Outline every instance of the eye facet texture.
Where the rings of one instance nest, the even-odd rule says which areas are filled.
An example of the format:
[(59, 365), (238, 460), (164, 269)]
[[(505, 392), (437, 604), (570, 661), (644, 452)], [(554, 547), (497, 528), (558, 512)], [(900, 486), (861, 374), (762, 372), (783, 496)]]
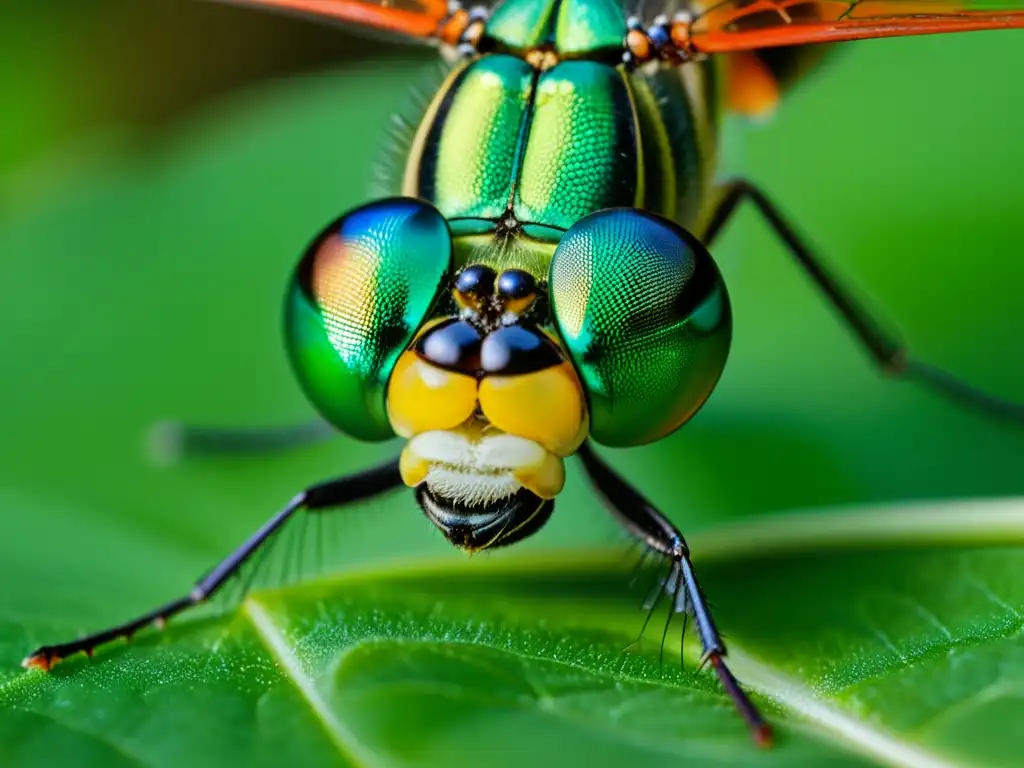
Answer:
[(633, 209), (608, 209), (583, 218), (566, 232), (554, 253), (549, 272), (549, 292), (558, 331), (589, 395), (590, 434), (597, 442), (613, 446), (641, 445), (665, 437), (692, 417), (707, 399), (717, 382), (725, 364), (731, 340), (731, 311), (725, 287), (710, 254), (696, 238), (667, 219)]
[(291, 362), (305, 393), (323, 417), (349, 436), (364, 440), (383, 440), (393, 436), (386, 409), (386, 386), (398, 359), (423, 324), (441, 293), (447, 288), (452, 266), (452, 239), (445, 219), (431, 205), (410, 198), (393, 198), (358, 208), (329, 225), (310, 245), (295, 272), (286, 300), (285, 333)]

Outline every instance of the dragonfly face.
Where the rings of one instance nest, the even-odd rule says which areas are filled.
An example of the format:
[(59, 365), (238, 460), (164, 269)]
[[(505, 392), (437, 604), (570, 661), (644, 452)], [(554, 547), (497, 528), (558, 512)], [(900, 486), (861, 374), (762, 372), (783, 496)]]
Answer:
[(292, 362), (310, 399), (334, 426), (361, 439), (406, 438), (400, 464), (403, 482), (416, 489), (419, 505), (454, 545), (473, 550), (509, 544), (536, 530), (551, 512), (565, 478), (563, 462), (588, 436), (611, 445), (635, 445), (659, 439), (687, 421), (710, 394), (726, 361), (732, 327), (728, 299), (716, 266), (698, 241), (670, 222), (632, 209), (612, 209), (587, 216), (563, 234), (542, 275), (506, 265), (520, 235), (493, 235), (490, 251), (473, 244), (473, 263), (455, 269), (453, 254), (460, 251), (442, 216), (426, 202), (399, 198), (366, 205), (335, 222), (312, 245), (296, 271), (287, 303), (286, 325)]

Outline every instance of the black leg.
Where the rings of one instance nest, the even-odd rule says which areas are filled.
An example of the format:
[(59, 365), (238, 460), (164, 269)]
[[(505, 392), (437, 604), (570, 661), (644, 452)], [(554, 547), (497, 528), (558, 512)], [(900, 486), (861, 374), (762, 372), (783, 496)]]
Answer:
[(273, 516), (245, 542), (198, 581), (188, 593), (136, 619), (74, 641), (39, 648), (23, 661), (23, 667), (49, 670), (53, 665), (72, 654), (83, 652), (91, 655), (95, 649), (119, 638), (129, 638), (141, 629), (151, 624), (162, 627), (166, 621), (190, 607), (204, 602), (215, 593), (299, 510), (314, 511), (348, 504), (372, 497), (402, 485), (397, 459), (362, 472), (313, 486), (298, 494), (280, 511)]
[(325, 421), (316, 420), (307, 423), (265, 428), (225, 428), (190, 425), (172, 421), (158, 423), (151, 428), (147, 436), (148, 452), (161, 464), (173, 463), (184, 458), (238, 454), (247, 455), (285, 451), (324, 441), (336, 435), (337, 431)]
[(958, 404), (978, 410), (988, 416), (1024, 424), (1024, 404), (998, 398), (972, 386), (933, 365), (910, 358), (905, 345), (882, 329), (869, 313), (837, 279), (828, 271), (797, 234), (768, 197), (758, 188), (745, 179), (729, 182), (721, 189), (722, 196), (704, 235), (705, 243), (710, 246), (743, 200), (748, 199), (753, 202), (800, 265), (826, 296), (868, 351), (877, 365), (886, 373), (918, 382)]
[(771, 729), (739, 685), (725, 662), (726, 649), (716, 627), (693, 568), (686, 543), (678, 529), (608, 465), (595, 454), (587, 442), (578, 451), (588, 476), (600, 494), (604, 497), (617, 520), (633, 535), (653, 550), (669, 559), (672, 565), (665, 583), (672, 597), (672, 611), (692, 615), (703, 647), (702, 664), (710, 663), (727, 693), (750, 728), (754, 741), (766, 747), (771, 741)]

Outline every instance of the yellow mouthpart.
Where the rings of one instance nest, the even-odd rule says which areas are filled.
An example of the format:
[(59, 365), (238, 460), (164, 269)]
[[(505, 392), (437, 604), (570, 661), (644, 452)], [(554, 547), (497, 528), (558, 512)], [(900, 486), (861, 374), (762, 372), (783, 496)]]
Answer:
[(536, 441), (558, 456), (570, 456), (586, 438), (588, 422), (579, 381), (570, 363), (563, 363), (533, 373), (505, 376), (488, 376), (481, 380), (477, 396), (484, 415), (496, 427), (504, 432)]
[(397, 362), (388, 385), (387, 406), (389, 419), (393, 428), (398, 435), (408, 438), (425, 431), (451, 429), (468, 420), (474, 413), (477, 403), (477, 382), (475, 378), (439, 368), (422, 359), (415, 352), (405, 351)]
[(504, 433), (533, 441), (558, 457), (570, 456), (586, 438), (589, 424), (581, 385), (572, 366), (566, 362), (530, 373), (511, 375), (488, 375), (479, 380), (471, 376), (438, 368), (411, 351), (406, 351), (398, 360), (388, 386), (388, 414), (395, 432), (405, 438), (432, 431), (452, 430), (474, 418), (485, 421)]
[(490, 375), (480, 378), (439, 368), (412, 351), (405, 351), (398, 360), (388, 386), (388, 414), (395, 432), (409, 440), (401, 454), (400, 470), (404, 483), (412, 488), (424, 484), (446, 499), (474, 506), (483, 505), (511, 496), (524, 488), (543, 499), (551, 499), (563, 489), (565, 478), (563, 458), (572, 454), (586, 437), (589, 423), (580, 381), (571, 365), (565, 362), (530, 373), (511, 375)]
[(424, 432), (412, 438), (403, 449), (400, 460), (400, 473), (406, 485), (415, 487), (423, 483), (449, 500), (472, 505), (482, 505), (512, 495), (524, 487), (542, 499), (551, 499), (563, 489), (565, 477), (563, 460), (532, 440), (498, 431), (474, 421), (452, 430)]

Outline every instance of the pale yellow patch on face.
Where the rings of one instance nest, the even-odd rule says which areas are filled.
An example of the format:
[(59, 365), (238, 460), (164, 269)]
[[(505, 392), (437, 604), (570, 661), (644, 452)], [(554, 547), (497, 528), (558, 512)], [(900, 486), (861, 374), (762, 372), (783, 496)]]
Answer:
[(404, 483), (413, 487), (425, 482), (434, 491), (453, 501), (469, 504), (486, 504), (512, 495), (524, 487), (542, 499), (552, 499), (563, 489), (565, 478), (563, 459), (532, 440), (502, 432), (479, 422), (470, 422), (455, 429), (424, 432), (412, 438), (403, 449), (400, 461), (400, 469)]

